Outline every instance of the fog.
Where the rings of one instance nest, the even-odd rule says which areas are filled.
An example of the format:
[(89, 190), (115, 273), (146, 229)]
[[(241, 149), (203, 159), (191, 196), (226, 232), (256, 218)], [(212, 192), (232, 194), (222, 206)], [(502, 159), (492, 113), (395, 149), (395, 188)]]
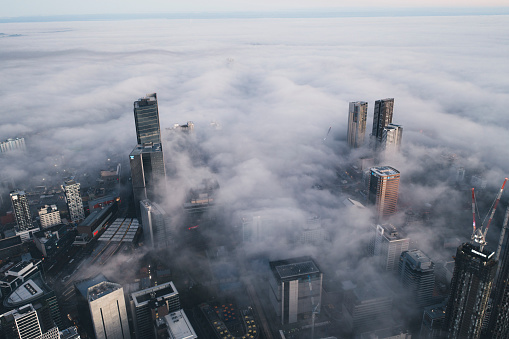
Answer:
[[(272, 260), (307, 254), (320, 257), (323, 266), (333, 265), (338, 274), (362, 268), (342, 260), (364, 254), (373, 217), (369, 208), (361, 211), (345, 207), (343, 201), (350, 196), (339, 191), (337, 171), (352, 165), (365, 150), (350, 152), (346, 145), (348, 101), (369, 101), (366, 141), (371, 128), (374, 100), (395, 97), (393, 122), (404, 126), (402, 153), (390, 163), (401, 172), (400, 199), (404, 208), (392, 222), (404, 225), (408, 207), (416, 211), (428, 204), (434, 208), (429, 221), (407, 225), (406, 231), (414, 244), (435, 259), (449, 256), (440, 241), (451, 235), (466, 239), (471, 231), (470, 194), (450, 184), (451, 164), (467, 169), (467, 177), (482, 172), (487, 180), (486, 198), (493, 199), (509, 167), (509, 79), (503, 75), (509, 73), (507, 29), (507, 16), (460, 17), (337, 18), (331, 19), (171, 20), (0, 24), (0, 117), (0, 139), (25, 136), (28, 152), (0, 157), (3, 176), (13, 178), (20, 188), (52, 175), (55, 165), (96, 171), (111, 154), (126, 158), (136, 142), (132, 103), (147, 93), (157, 92), (164, 149), (169, 177), (164, 206), (174, 212), (180, 208), (188, 190), (211, 178), (220, 184), (215, 201), (222, 207), (224, 225), (237, 226), (241, 215), (263, 216), (271, 220), (266, 239), (244, 244), (246, 254), (264, 254)], [(320, 217), (330, 239), (325, 247), (294, 245), (292, 232), (313, 214)], [(196, 131), (189, 136), (165, 129), (193, 120)], [(218, 227), (209, 236), (218, 236)], [(312, 188), (319, 183), (324, 189)]]

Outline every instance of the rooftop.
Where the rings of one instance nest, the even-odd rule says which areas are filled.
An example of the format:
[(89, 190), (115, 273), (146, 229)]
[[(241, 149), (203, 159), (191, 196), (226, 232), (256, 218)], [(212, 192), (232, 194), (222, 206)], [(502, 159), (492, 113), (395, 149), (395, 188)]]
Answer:
[(400, 174), (400, 172), (394, 168), (389, 166), (380, 166), (378, 167), (373, 167), (370, 169), (372, 174), (374, 174), (378, 176), (387, 176)]
[(284, 280), (296, 277), (303, 276), (320, 273), (320, 270), (310, 257), (300, 257), (296, 258), (283, 260), (271, 262), (269, 263), (272, 270), (276, 274), (279, 279)]
[(48, 294), (53, 292), (45, 283), (40, 272), (32, 275), (30, 279), (26, 281), (21, 285), (16, 288), (9, 296), (5, 298), (3, 304), (7, 307), (14, 307), (25, 304), (29, 302), (34, 302), (44, 296)]
[(187, 317), (182, 309), (181, 310), (171, 313), (165, 316), (165, 320), (168, 327), (168, 331), (171, 331), (175, 339), (190, 339), (197, 338), (197, 336)]
[(415, 270), (416, 269), (425, 270), (431, 269), (435, 266), (434, 265), (430, 258), (420, 250), (418, 249), (415, 249), (404, 252), (409, 258)]
[(105, 281), (108, 281), (106, 277), (102, 274), (98, 274), (98, 275), (92, 278), (80, 281), (80, 282), (75, 283), (75, 286), (81, 294), (82, 296), (87, 297), (88, 289), (88, 288), (98, 284)]
[(153, 94), (146, 94), (146, 96), (142, 98), (141, 98), (134, 102), (134, 108), (137, 108), (145, 106), (154, 105), (157, 103), (157, 98), (156, 93), (151, 93)]
[(139, 144), (134, 148), (130, 154), (131, 159), (133, 159), (132, 157), (139, 155), (143, 153), (151, 153), (162, 152), (161, 144), (159, 143), (149, 143), (143, 145)]
[(109, 294), (119, 289), (123, 289), (121, 285), (106, 281), (104, 281), (93, 286), (88, 288), (87, 293), (87, 298), (89, 301), (93, 301), (99, 299), (104, 296)]
[(168, 297), (178, 295), (178, 293), (173, 283), (169, 282), (164, 284), (153, 287), (132, 293), (131, 295), (136, 307), (140, 306), (139, 305), (148, 303), (150, 300), (159, 298), (164, 297)]

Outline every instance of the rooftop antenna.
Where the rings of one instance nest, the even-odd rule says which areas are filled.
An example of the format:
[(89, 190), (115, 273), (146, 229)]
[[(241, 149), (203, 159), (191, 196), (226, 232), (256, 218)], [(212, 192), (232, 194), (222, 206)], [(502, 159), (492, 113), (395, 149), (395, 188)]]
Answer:
[[(481, 252), (482, 252), (487, 243), (486, 240), (486, 236), (491, 222), (493, 218), (494, 214), (499, 202), (508, 178), (505, 179), (495, 200), (492, 204), (491, 208), (484, 219), (481, 223), (480, 227), (476, 227), (476, 223), (475, 212), (477, 206), (475, 198), (474, 188), (472, 188), (472, 203), (473, 225), (473, 232), (471, 238), (475, 243), (479, 244)], [(489, 214), (490, 216), (485, 227), (484, 222)]]

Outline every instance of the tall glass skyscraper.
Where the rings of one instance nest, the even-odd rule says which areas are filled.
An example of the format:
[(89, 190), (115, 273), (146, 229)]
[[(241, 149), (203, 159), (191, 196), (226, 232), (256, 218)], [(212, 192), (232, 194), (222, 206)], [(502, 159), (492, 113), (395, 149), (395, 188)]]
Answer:
[(379, 167), (372, 167), (370, 170), (368, 193), (368, 200), (376, 206), (376, 216), (378, 220), (388, 217), (396, 212), (399, 188), (400, 172), (392, 167), (386, 166)]
[(152, 93), (134, 102), (134, 114), (137, 137), (137, 143), (142, 145), (151, 142), (161, 144), (161, 138), (160, 127), (156, 92)]
[(348, 128), (347, 137), (348, 143), (351, 148), (356, 148), (360, 147), (364, 143), (366, 126), (368, 102), (359, 101), (355, 102), (349, 102), (349, 109)]
[(80, 184), (73, 180), (66, 180), (62, 186), (62, 188), (65, 194), (65, 197), (68, 208), (69, 214), (69, 221), (76, 223), (81, 221), (85, 219), (85, 214), (82, 200), (80, 192)]
[(388, 98), (375, 101), (375, 104), (373, 120), (372, 132), (371, 136), (375, 141), (376, 148), (378, 144), (382, 142), (383, 132), (385, 127), (392, 123), (394, 102), (394, 98)]

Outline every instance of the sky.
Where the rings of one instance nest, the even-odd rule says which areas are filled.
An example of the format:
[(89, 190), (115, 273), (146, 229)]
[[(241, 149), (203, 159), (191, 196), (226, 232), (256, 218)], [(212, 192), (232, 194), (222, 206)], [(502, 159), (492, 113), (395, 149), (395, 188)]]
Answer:
[(346, 10), (355, 9), (360, 11), (396, 8), (405, 8), (409, 9), (433, 7), (444, 8), (477, 7), (507, 7), (507, 2), (502, 0), (418, 0), (410, 2), (401, 0), (387, 0), (382, 2), (373, 0), (346, 1), (342, 0), (281, 0), (271, 1), (267, 0), (249, 1), (218, 0), (214, 1), (199, 0), (181, 1), (150, 0), (141, 2), (132, 0), (110, 0), (106, 1), (92, 0), (84, 2), (59, 0), (50, 0), (42, 2), (35, 0), (23, 0), (10, 3), (2, 7), (0, 18), (11, 17), (70, 15), (125, 14), (145, 14), (183, 12), (222, 12), (239, 11), (243, 12), (260, 11), (324, 10)]
[[(369, 210), (360, 214), (347, 209), (341, 204), (347, 196), (333, 193), (337, 184), (336, 168), (352, 165), (365, 150), (350, 152), (346, 146), (348, 102), (368, 101), (368, 135), (375, 99), (395, 98), (393, 122), (404, 126), (402, 154), (391, 164), (401, 172), (400, 200), (418, 209), (430, 203), (434, 208), (433, 224), (408, 226), (407, 231), (425, 252), (441, 258), (451, 258), (438, 244), (450, 235), (467, 239), (471, 231), (470, 192), (453, 189), (446, 181), (456, 168), (465, 167), (469, 175), (482, 172), (488, 182), (486, 197), (494, 197), (509, 169), (509, 79), (502, 75), (509, 74), (508, 16), (458, 16), (454, 17), (414, 17), (258, 19), (210, 19), (0, 23), (0, 140), (23, 135), (26, 139), (28, 154), (13, 154), (0, 159), (3, 178), (11, 178), (22, 188), (52, 176), (53, 169), (63, 165), (90, 172), (98, 170), (109, 156), (127, 157), (136, 142), (132, 103), (147, 93), (157, 92), (167, 168), (173, 174), (168, 179), (169, 193), (163, 204), (171, 210), (180, 207), (187, 191), (209, 177), (219, 182), (218, 200), (230, 214), (261, 215), (279, 225), (277, 231), (282, 233), (316, 214), (333, 237), (326, 256), (335, 263), (362, 251), (360, 244), (371, 223)], [(281, 238), (275, 237), (245, 247), (248, 252), (265, 251), (274, 259), (302, 254), (303, 248), (282, 244)], [(196, 132), (189, 138), (173, 134), (165, 129), (193, 120)], [(496, 218), (505, 211), (506, 193)], [(394, 220), (399, 223), (406, 217), (403, 210)], [(312, 187), (318, 183), (328, 188), (321, 191)], [(305, 248), (311, 255), (323, 249)]]

